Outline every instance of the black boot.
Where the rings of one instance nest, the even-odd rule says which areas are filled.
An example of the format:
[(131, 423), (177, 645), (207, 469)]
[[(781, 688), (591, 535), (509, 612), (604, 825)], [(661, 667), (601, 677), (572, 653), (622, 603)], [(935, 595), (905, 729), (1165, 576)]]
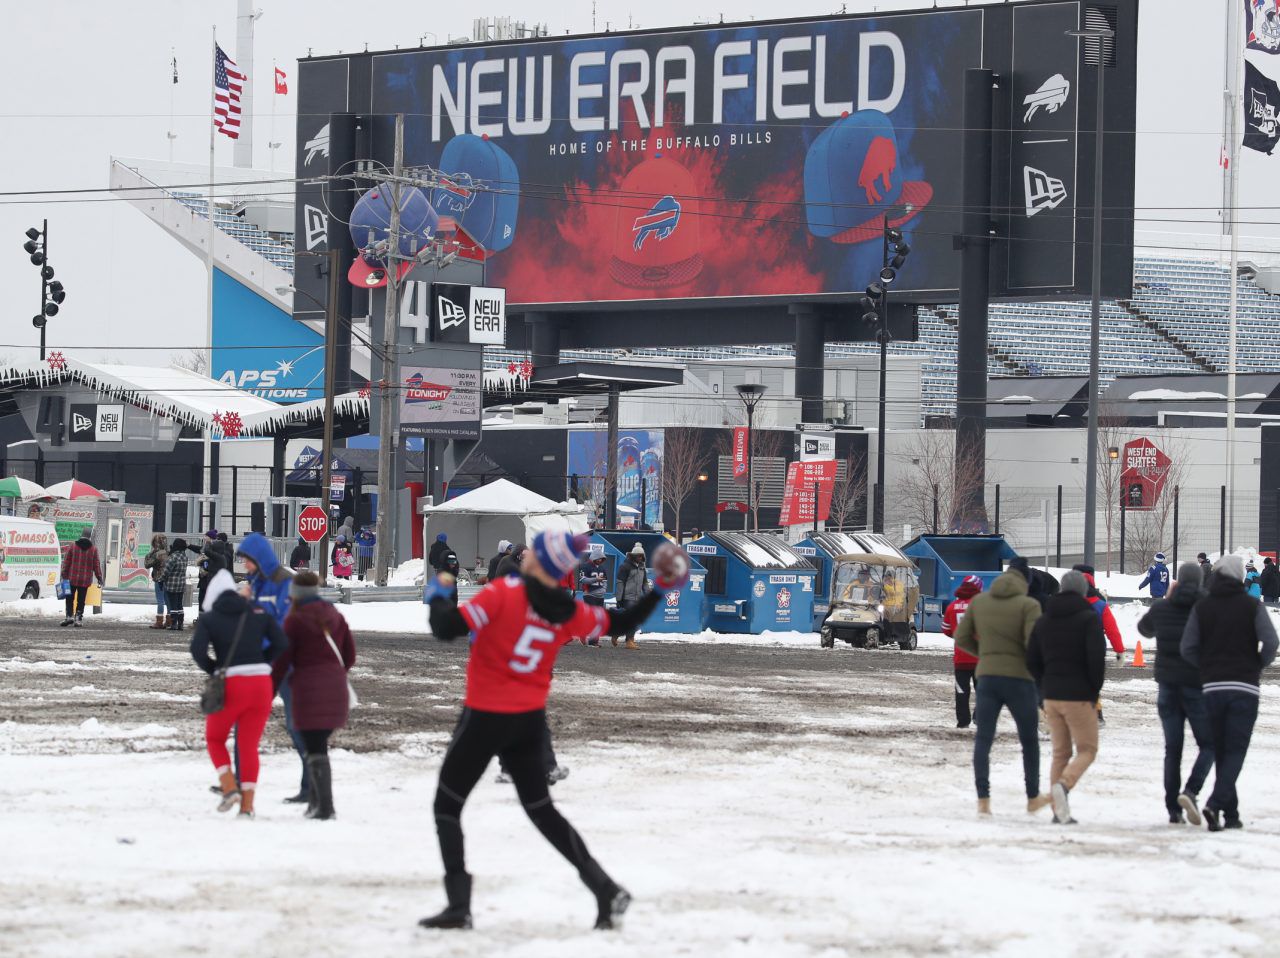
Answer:
[(615, 883), (595, 860), (591, 859), (580, 871), (580, 877), (596, 897), (597, 905), (597, 918), (594, 928), (598, 930), (613, 930), (621, 928), (623, 915), (631, 902), (630, 894)]
[(333, 805), (331, 769), (328, 753), (307, 756), (311, 794), (314, 798), (314, 807), (309, 806), (305, 816), (319, 820), (328, 820), (336, 817)]
[(444, 875), (444, 883), (448, 904), (444, 910), (435, 915), (420, 920), (419, 925), (424, 928), (433, 929), (472, 929), (472, 920), (470, 909), (472, 878), (467, 872)]

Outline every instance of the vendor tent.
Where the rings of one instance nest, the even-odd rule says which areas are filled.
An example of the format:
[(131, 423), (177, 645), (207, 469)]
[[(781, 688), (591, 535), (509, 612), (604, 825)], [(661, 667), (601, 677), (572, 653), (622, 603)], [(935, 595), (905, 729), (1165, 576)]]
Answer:
[(566, 527), (575, 532), (585, 532), (588, 528), (587, 513), (580, 504), (571, 501), (558, 503), (504, 479), (497, 479), (440, 505), (423, 507), (425, 542), (432, 542), (438, 533), (445, 533), (463, 568), (475, 568), (493, 554), (500, 539), (526, 543), (543, 530), (557, 526)]

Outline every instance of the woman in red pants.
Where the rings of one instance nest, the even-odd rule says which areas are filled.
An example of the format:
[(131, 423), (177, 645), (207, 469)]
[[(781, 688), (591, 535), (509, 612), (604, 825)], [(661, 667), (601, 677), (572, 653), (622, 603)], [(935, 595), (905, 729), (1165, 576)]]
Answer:
[[(222, 794), (217, 810), (226, 812), (238, 803), (241, 817), (252, 818), (259, 767), (258, 746), (272, 707), (273, 694), (270, 662), (285, 650), (285, 639), (279, 626), (271, 616), (237, 593), (234, 580), (227, 570), (219, 570), (210, 581), (190, 647), (193, 659), (206, 673), (226, 669), (224, 708), (206, 717), (206, 746), (218, 776)], [(237, 784), (226, 742), (231, 729), (236, 728), (241, 779)]]

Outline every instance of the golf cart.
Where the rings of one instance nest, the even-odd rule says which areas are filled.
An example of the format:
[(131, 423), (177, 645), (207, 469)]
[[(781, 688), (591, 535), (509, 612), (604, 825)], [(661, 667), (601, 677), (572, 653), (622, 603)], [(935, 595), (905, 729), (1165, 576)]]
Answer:
[(820, 628), (820, 643), (823, 648), (833, 648), (836, 638), (868, 649), (895, 642), (904, 650), (914, 650), (917, 646), (914, 613), (920, 596), (917, 570), (911, 561), (897, 556), (881, 555), (851, 554), (835, 558), (830, 593), (830, 609)]

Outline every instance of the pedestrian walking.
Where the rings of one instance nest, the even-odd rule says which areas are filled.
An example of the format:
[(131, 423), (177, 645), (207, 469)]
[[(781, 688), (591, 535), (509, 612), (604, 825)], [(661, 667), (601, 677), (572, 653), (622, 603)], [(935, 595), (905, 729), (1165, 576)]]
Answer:
[(437, 572), (442, 571), (441, 559), (446, 551), (451, 551), (447, 543), (447, 533), (439, 533), (430, 548), (428, 555), (428, 563), (432, 569)]
[(205, 534), (200, 544), (191, 544), (187, 548), (198, 556), (196, 563), (198, 572), (197, 583), (197, 611), (203, 611), (203, 602), (209, 582), (215, 573), (222, 569), (231, 569), (231, 565), (218, 539), (218, 530), (210, 529)]
[[(625, 610), (635, 605), (646, 593), (648, 589), (645, 552), (641, 543), (635, 542), (626, 559), (620, 566), (616, 576), (615, 589), (616, 605), (619, 610)], [(625, 649), (637, 649), (635, 638), (637, 629), (625, 634)], [(618, 646), (618, 636), (612, 636), (612, 645)]]
[(293, 723), (304, 742), (310, 787), (305, 817), (326, 820), (335, 817), (328, 741), (335, 730), (345, 727), (349, 717), (349, 688), (347, 674), (356, 661), (356, 647), (346, 620), (333, 605), (319, 596), (319, 578), (315, 572), (303, 571), (295, 575), (291, 584), (291, 607), (283, 625), (288, 647), (272, 664), (272, 681), (278, 689), (287, 677), (292, 693)]
[(975, 717), (976, 728), (973, 761), (979, 815), (991, 815), (989, 769), (991, 749), (1001, 708), (1007, 708), (1014, 719), (1021, 747), (1028, 814), (1049, 805), (1050, 797), (1039, 792), (1038, 700), (1036, 686), (1027, 667), (1026, 647), (1034, 626), (1041, 613), (1039, 604), (1028, 596), (1028, 582), (1017, 570), (1008, 570), (995, 579), (990, 590), (973, 597), (955, 632), (956, 645), (978, 658)]
[(588, 536), (554, 528), (539, 534), (525, 557), (521, 575), (491, 582), (469, 601), (457, 607), (446, 596), (447, 584), (435, 580), (424, 596), (430, 606), (430, 627), (436, 637), (448, 640), (473, 633), (464, 707), (442, 765), (433, 808), (445, 871), (446, 909), (419, 922), (424, 928), (471, 928), (471, 876), (466, 872), (461, 816), (466, 800), (495, 754), (505, 754), (524, 811), (545, 838), (573, 865), (597, 901), (596, 929), (616, 929), (631, 899), (590, 854), (582, 839), (551, 802), (543, 764), (542, 743), (546, 702), (557, 652), (569, 641), (630, 632), (656, 608), (660, 594), (681, 587), (689, 578), (689, 557), (678, 547), (666, 542), (655, 551), (656, 589), (626, 611), (608, 611), (576, 601), (559, 585), (560, 578), (573, 571), (589, 543)]
[(1050, 771), (1050, 792), (1056, 824), (1074, 824), (1068, 797), (1095, 758), (1098, 750), (1098, 722), (1095, 708), (1105, 677), (1106, 645), (1101, 621), (1087, 600), (1088, 582), (1082, 573), (1072, 570), (1063, 575), (1059, 592), (1047, 600), (1045, 612), (1036, 622), (1027, 646), (1027, 666), (1040, 691), (1054, 749)]
[(1197, 554), (1197, 561), (1200, 565), (1202, 576), (1201, 580), (1203, 588), (1207, 589), (1209, 585), (1209, 579), (1213, 570), (1212, 564), (1204, 551)]
[(168, 615), (167, 629), (181, 631), (184, 627), (184, 600), (187, 581), (188, 559), (187, 560), (188, 544), (183, 538), (175, 538), (172, 543), (170, 552), (161, 575), (161, 582), (165, 592)]
[(1151, 597), (1155, 599), (1164, 598), (1168, 593), (1171, 577), (1164, 553), (1158, 552), (1154, 554), (1153, 563), (1148, 569), (1145, 578), (1138, 584), (1138, 589), (1149, 588)]
[[(218, 811), (225, 812), (238, 805), (240, 818), (252, 818), (260, 769), (259, 744), (270, 713), (273, 698), (271, 661), (285, 651), (284, 636), (274, 618), (237, 593), (233, 576), (224, 568), (213, 575), (207, 587), (204, 607), (195, 628), (189, 649), (194, 660), (207, 674), (223, 669), (225, 676), (225, 695), (223, 708), (206, 716), (205, 733), (207, 750), (219, 779), (220, 797)], [(235, 728), (240, 780), (233, 772), (226, 739)]]
[(291, 553), (289, 562), (290, 568), (296, 570), (308, 569), (312, 557), (312, 553), (310, 545), (305, 539), (299, 537), (298, 541)]
[(1237, 555), (1226, 555), (1217, 561), (1207, 595), (1198, 601), (1189, 617), (1180, 647), (1183, 658), (1199, 668), (1215, 759), (1215, 784), (1202, 813), (1210, 831), (1242, 828), (1236, 783), (1243, 766), (1258, 713), (1261, 671), (1274, 660), (1279, 642), (1267, 608), (1245, 591), (1243, 560)]
[(1264, 566), (1259, 578), (1259, 584), (1264, 602), (1274, 604), (1280, 601), (1280, 569), (1271, 557), (1267, 555), (1264, 559)]
[[(1140, 634), (1156, 640), (1154, 676), (1158, 686), (1157, 708), (1164, 735), (1164, 795), (1170, 824), (1202, 824), (1197, 797), (1213, 765), (1214, 754), (1210, 729), (1198, 669), (1182, 657), (1179, 646), (1194, 605), (1205, 595), (1201, 588), (1201, 568), (1198, 562), (1185, 562), (1179, 568), (1170, 594), (1164, 599), (1156, 601), (1136, 625)], [(1185, 728), (1189, 725), (1198, 750), (1190, 773), (1184, 782), (1181, 772)]]
[[(243, 539), (236, 553), (243, 560), (246, 570), (250, 598), (282, 626), (290, 607), (289, 590), (293, 573), (280, 564), (269, 541), (260, 533), (252, 533)], [(308, 802), (310, 797), (310, 784), (306, 760), (305, 745), (293, 721), (291, 687), (287, 676), (278, 686), (278, 692), (284, 705), (285, 726), (302, 766), (300, 786), (297, 793), (285, 799), (286, 803), (297, 804)]]
[(167, 612), (166, 593), (163, 580), (164, 568), (168, 560), (169, 552), (167, 536), (162, 533), (154, 533), (151, 539), (150, 548), (144, 560), (144, 568), (149, 569), (153, 584), (156, 601), (156, 611), (155, 622), (148, 628), (155, 629), (164, 629), (167, 625)]
[(520, 575), (524, 554), (528, 548), (523, 544), (515, 544), (510, 546), (508, 553), (497, 563), (496, 578), (502, 578)]
[(1253, 561), (1251, 560), (1246, 563), (1245, 570), (1245, 583), (1247, 594), (1255, 598), (1262, 599), (1262, 591), (1260, 581), (1260, 575)]
[(63, 627), (73, 625), (78, 628), (82, 625), (84, 610), (88, 589), (96, 580), (100, 587), (104, 579), (101, 560), (97, 549), (92, 541), (93, 527), (87, 525), (81, 529), (81, 536), (63, 551), (60, 579), (71, 584), (65, 599), (65, 619), (59, 624)]
[[(970, 727), (972, 720), (970, 700), (978, 657), (967, 652), (956, 643), (953, 654), (953, 668), (954, 674), (956, 727), (962, 729)], [(983, 590), (983, 581), (978, 575), (970, 575), (965, 577), (955, 592), (955, 598), (945, 608), (941, 627), (943, 634), (954, 639), (957, 626), (973, 598)]]

